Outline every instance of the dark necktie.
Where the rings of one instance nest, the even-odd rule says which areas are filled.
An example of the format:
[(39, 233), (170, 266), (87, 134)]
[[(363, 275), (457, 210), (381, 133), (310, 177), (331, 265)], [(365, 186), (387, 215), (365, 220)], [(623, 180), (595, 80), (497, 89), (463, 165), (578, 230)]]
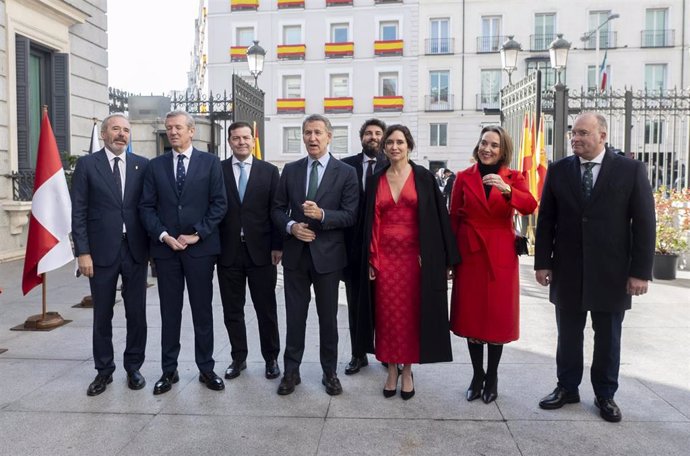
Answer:
[(185, 173), (184, 160), (185, 156), (181, 153), (178, 157), (176, 177), (176, 182), (178, 193), (182, 193), (183, 188), (186, 175)]
[(310, 201), (314, 201), (317, 192), (318, 186), (318, 167), (319, 163), (318, 161), (314, 161), (311, 166), (311, 171), (309, 181), (308, 189), (306, 199)]
[(121, 176), (118, 163), (121, 159), (118, 157), (114, 157), (113, 162), (113, 174), (118, 195), (122, 200), (122, 183)]
[(364, 188), (366, 188), (366, 182), (369, 177), (372, 176), (376, 161), (377, 160), (371, 159), (370, 159), (366, 161), (368, 163), (366, 171), (365, 176), (363, 187)]
[(238, 190), (240, 201), (242, 202), (244, 197), (247, 185), (247, 175), (245, 169), (245, 162), (238, 162), (237, 164), (240, 168), (240, 172), (238, 184)]
[(593, 187), (593, 175), (592, 170), (596, 163), (589, 162), (583, 164), (585, 169), (582, 177), (582, 181), (583, 195), (586, 201), (590, 198)]

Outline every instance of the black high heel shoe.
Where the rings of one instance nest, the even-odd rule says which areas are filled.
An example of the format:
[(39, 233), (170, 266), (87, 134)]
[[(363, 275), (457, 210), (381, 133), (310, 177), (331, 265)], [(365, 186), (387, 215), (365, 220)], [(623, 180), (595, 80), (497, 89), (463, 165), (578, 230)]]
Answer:
[(498, 396), (497, 391), (497, 377), (491, 379), (487, 378), (484, 383), (484, 387), (482, 395), (482, 399), (485, 404), (488, 404), (496, 400), (497, 396)]
[(473, 377), (471, 383), (469, 387), (466, 392), (466, 401), (473, 401), (481, 397), (482, 393), (482, 388), (485, 378), (484, 376), (480, 377)]
[(407, 392), (402, 390), (402, 381), (401, 384), (401, 389), (400, 394), (402, 399), (404, 400), (408, 400), (412, 398), (415, 394), (414, 381), (414, 376), (412, 372), (411, 374), (411, 378), (413, 383), (413, 387), (411, 391)]
[(383, 392), (383, 396), (386, 398), (390, 398), (396, 395), (397, 391), (397, 384), (401, 374), (399, 370), (396, 379), (396, 388), (392, 390), (387, 390), (384, 385)]

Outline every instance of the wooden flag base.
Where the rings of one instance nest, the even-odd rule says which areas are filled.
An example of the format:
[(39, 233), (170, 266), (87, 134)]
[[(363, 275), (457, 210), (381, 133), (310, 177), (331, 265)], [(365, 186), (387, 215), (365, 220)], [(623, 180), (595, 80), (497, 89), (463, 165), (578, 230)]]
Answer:
[(23, 325), (26, 330), (43, 330), (52, 329), (66, 324), (65, 320), (60, 315), (58, 312), (47, 312), (44, 314), (39, 314), (28, 317)]

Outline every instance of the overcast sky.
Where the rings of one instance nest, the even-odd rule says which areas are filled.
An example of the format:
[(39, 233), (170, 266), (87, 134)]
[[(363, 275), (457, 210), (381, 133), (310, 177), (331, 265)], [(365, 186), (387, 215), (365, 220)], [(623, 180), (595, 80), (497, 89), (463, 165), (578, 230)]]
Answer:
[(185, 90), (187, 82), (187, 74), (190, 64), (190, 55), (194, 42), (194, 25), (198, 10), (199, 0), (108, 0), (108, 56), (109, 86), (130, 92), (145, 94), (160, 94), (167, 93), (171, 90)]

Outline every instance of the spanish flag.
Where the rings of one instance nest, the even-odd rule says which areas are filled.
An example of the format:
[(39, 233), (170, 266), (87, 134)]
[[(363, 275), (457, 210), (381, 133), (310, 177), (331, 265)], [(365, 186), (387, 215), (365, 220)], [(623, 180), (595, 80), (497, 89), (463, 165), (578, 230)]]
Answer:
[(527, 180), (530, 192), (536, 199), (537, 195), (537, 189), (536, 168), (534, 165), (534, 151), (535, 147), (534, 140), (534, 119), (532, 114), (526, 112), (524, 116), (523, 127), (523, 134), (520, 152), (520, 161), (521, 171), (526, 180)]
[(539, 127), (537, 141), (537, 150), (538, 158), (537, 171), (538, 183), (537, 181), (538, 200), (540, 200), (544, 184), (548, 163), (547, 154), (545, 146), (544, 118), (542, 113), (539, 123)]
[(255, 145), (254, 149), (253, 154), (254, 157), (260, 160), (262, 160), (262, 154), (261, 150), (260, 143), (259, 133), (258, 133), (256, 121), (254, 121), (253, 124), (253, 128), (255, 140)]

